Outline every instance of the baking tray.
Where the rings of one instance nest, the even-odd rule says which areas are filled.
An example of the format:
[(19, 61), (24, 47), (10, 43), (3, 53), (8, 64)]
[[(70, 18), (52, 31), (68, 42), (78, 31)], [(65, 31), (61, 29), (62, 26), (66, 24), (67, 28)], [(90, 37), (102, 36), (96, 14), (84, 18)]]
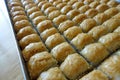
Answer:
[(17, 46), (18, 50), (18, 53), (17, 53), (19, 57), (20, 64), (22, 71), (24, 79), (25, 80), (30, 80), (30, 77), (28, 72), (27, 67), (25, 63), (26, 63), (22, 55), (22, 53), (20, 47), (18, 43), (18, 40), (17, 40), (15, 31), (13, 25), (14, 27), (13, 22), (11, 18), (10, 11), (8, 6), (8, 2), (11, 0), (4, 0), (7, 10), (9, 16), (10, 22), (10, 24), (12, 28), (14, 35)]

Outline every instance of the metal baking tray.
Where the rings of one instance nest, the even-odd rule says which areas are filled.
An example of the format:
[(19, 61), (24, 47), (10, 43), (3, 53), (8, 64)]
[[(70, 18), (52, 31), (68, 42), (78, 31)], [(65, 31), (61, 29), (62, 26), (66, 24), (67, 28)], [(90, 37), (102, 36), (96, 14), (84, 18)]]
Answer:
[(24, 79), (25, 80), (30, 80), (30, 78), (27, 68), (26, 63), (22, 55), (20, 47), (18, 43), (18, 40), (17, 40), (15, 31), (13, 25), (14, 27), (13, 22), (11, 18), (10, 11), (8, 7), (8, 2), (11, 0), (4, 0), (7, 10), (9, 17), (11, 25), (14, 35), (17, 46), (18, 50), (18, 53), (20, 64), (22, 71)]

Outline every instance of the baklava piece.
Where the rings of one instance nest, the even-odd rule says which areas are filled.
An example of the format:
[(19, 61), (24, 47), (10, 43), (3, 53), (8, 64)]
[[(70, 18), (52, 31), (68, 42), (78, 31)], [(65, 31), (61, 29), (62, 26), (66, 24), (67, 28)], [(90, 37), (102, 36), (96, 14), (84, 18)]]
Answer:
[(24, 37), (31, 34), (36, 33), (34, 29), (30, 26), (27, 26), (19, 30), (19, 32), (17, 34), (17, 39), (20, 40)]
[(11, 16), (14, 17), (20, 15), (25, 15), (26, 16), (25, 12), (23, 11), (14, 11), (16, 12), (11, 12)]
[(67, 56), (74, 53), (75, 52), (74, 48), (71, 48), (73, 47), (69, 44), (70, 43), (64, 42), (60, 44), (55, 47), (51, 50), (51, 54), (54, 56), (57, 61), (62, 62), (64, 61)]
[(56, 6), (61, 3), (63, 2), (61, 0), (57, 0), (53, 2), (53, 5)]
[(42, 52), (38, 53), (31, 57), (27, 65), (28, 66), (28, 70), (30, 74), (31, 79), (36, 79), (39, 75), (41, 73), (46, 70), (47, 70), (51, 67), (56, 65), (57, 63), (57, 61), (53, 58), (51, 54), (47, 52)]
[(79, 34), (74, 38), (71, 40), (71, 43), (79, 50), (81, 50), (87, 45), (94, 42), (93, 38), (92, 37), (92, 36), (85, 33), (81, 33)]
[(81, 74), (88, 70), (90, 66), (87, 62), (83, 57), (76, 53), (68, 55), (64, 62), (61, 64), (60, 68), (63, 72), (70, 80), (75, 80), (79, 75), (83, 75)]
[(33, 12), (33, 13), (29, 15), (30, 19), (32, 20), (37, 17), (40, 16), (42, 16), (44, 14), (40, 11), (35, 11), (37, 12)]
[(71, 20), (76, 24), (79, 24), (88, 17), (84, 14), (80, 14), (76, 16)]
[(65, 15), (59, 15), (59, 16), (53, 19), (53, 23), (57, 26), (61, 25), (59, 24), (67, 20), (67, 16)]
[(86, 14), (86, 15), (91, 18), (95, 16), (98, 12), (96, 9), (91, 9), (93, 8), (90, 9), (84, 13)]
[(78, 0), (71, 0), (66, 4), (71, 5), (72, 5), (76, 2), (78, 2)]
[(110, 7), (116, 7), (119, 3), (117, 1), (111, 0), (106, 4)]
[(112, 18), (116, 19), (120, 19), (120, 11), (119, 13), (113, 16)]
[(37, 6), (35, 4), (31, 3), (27, 5), (25, 5), (25, 10), (27, 10), (31, 8)]
[(54, 10), (56, 11), (52, 11), (48, 16), (49, 19), (52, 20), (57, 17), (61, 14), (59, 10)]
[(60, 3), (55, 7), (58, 8), (60, 11), (64, 6), (68, 5), (65, 3)]
[(37, 80), (67, 80), (63, 73), (62, 72), (58, 67), (55, 67), (51, 68), (48, 70), (44, 72), (42, 72)]
[(37, 17), (32, 20), (34, 25), (37, 25), (41, 22), (48, 19), (47, 18), (46, 16), (39, 16)]
[(100, 43), (92, 43), (94, 44), (90, 44), (86, 46), (85, 47), (80, 53), (91, 63), (94, 65), (97, 65), (105, 59), (109, 54), (109, 53), (105, 47), (103, 47), (105, 46)]
[(70, 20), (67, 20), (63, 22), (59, 25), (58, 30), (62, 33), (69, 28), (73, 26), (74, 26), (74, 22)]
[(110, 32), (114, 31), (119, 25), (120, 27), (120, 20), (118, 19), (110, 19), (106, 21), (102, 24), (107, 27), (109, 31)]
[(87, 5), (91, 4), (90, 3), (94, 1), (95, 0), (84, 0), (84, 4)]
[(10, 7), (8, 8), (11, 8), (17, 6), (21, 6), (22, 8), (22, 4), (20, 2), (14, 1), (12, 2), (10, 2), (8, 6)]
[(72, 10), (67, 13), (67, 17), (70, 19), (72, 19), (79, 14), (80, 14), (79, 10), (74, 9)]
[(53, 22), (52, 24), (51, 20), (43, 20), (45, 21), (41, 21), (37, 26), (37, 28), (39, 32), (43, 32), (43, 31), (52, 27), (53, 27)]
[(43, 12), (47, 15), (48, 15), (52, 12), (58, 9), (56, 9), (56, 8), (52, 6), (53, 7), (49, 7)]
[(108, 19), (109, 19), (109, 16), (104, 13), (101, 13), (97, 14), (94, 18), (94, 20), (98, 23), (96, 24), (100, 25)]
[(40, 34), (41, 37), (45, 42), (47, 38), (52, 35), (58, 32), (56, 28), (52, 27), (53, 28), (47, 29)]
[(35, 3), (31, 0), (24, 0), (22, 1), (21, 1), (24, 6), (30, 4), (31, 3)]
[(27, 26), (31, 26), (30, 22), (27, 20), (22, 20), (15, 22), (14, 27), (16, 32), (17, 32), (22, 28)]
[(64, 36), (69, 40), (71, 40), (80, 33), (82, 33), (82, 29), (81, 28), (77, 26), (74, 26), (69, 28), (65, 31), (64, 32)]
[(25, 47), (25, 48), (22, 52), (23, 56), (26, 62), (27, 61), (28, 61), (32, 55), (33, 56), (35, 54), (37, 54), (39, 52), (47, 51), (47, 50), (45, 46), (42, 42), (33, 42), (35, 43), (31, 43)]
[(36, 7), (33, 7), (27, 10), (27, 14), (29, 15), (33, 13), (34, 12), (39, 11), (39, 8), (35, 6)]
[(19, 42), (20, 47), (23, 49), (29, 44), (32, 43), (41, 41), (39, 36), (36, 34), (31, 34), (29, 35), (28, 35), (22, 38)]
[(116, 33), (109, 33), (109, 34), (102, 36), (99, 40), (99, 42), (103, 44), (110, 52), (112, 52), (116, 50), (120, 47), (120, 34)]
[(63, 42), (65, 42), (65, 40), (63, 36), (58, 33), (55, 34), (50, 36), (46, 39), (45, 43), (48, 47), (49, 48), (51, 49), (59, 44)]
[(81, 6), (79, 9), (80, 13), (84, 13), (89, 9), (90, 9), (89, 5), (83, 5), (85, 6)]
[(88, 33), (90, 35), (97, 41), (100, 37), (108, 33), (108, 31), (107, 27), (103, 26), (104, 25), (101, 25), (97, 26), (91, 29)]
[(81, 29), (85, 32), (87, 32), (91, 29), (96, 26), (96, 21), (94, 19), (90, 18), (86, 19), (80, 24)]
[(38, 3), (38, 6), (41, 10), (42, 5), (46, 4), (48, 2), (46, 1), (42, 1)]
[(98, 70), (94, 70), (84, 76), (80, 79), (78, 80), (109, 80), (108, 76), (105, 76), (107, 75), (102, 72), (103, 71)]
[(13, 17), (13, 23), (14, 23), (21, 20), (28, 20), (27, 16), (23, 15), (17, 15)]
[(94, 1), (89, 4), (89, 5), (91, 8), (95, 8), (100, 4), (99, 1)]
[(78, 1), (76, 2), (72, 5), (73, 8), (78, 9), (82, 6), (85, 5), (81, 2)]
[(20, 6), (15, 6), (11, 8), (10, 12), (20, 11), (24, 11), (24, 8)]
[(61, 13), (66, 14), (71, 10), (72, 10), (72, 7), (69, 5), (64, 6), (61, 10)]
[(102, 70), (102, 71), (111, 77), (111, 80), (119, 80), (120, 78), (120, 55), (113, 55), (111, 56), (107, 59), (100, 65), (98, 69)]
[(104, 12), (104, 13), (110, 17), (113, 16), (119, 12), (117, 9), (118, 8), (116, 8), (112, 7), (114, 8), (110, 8)]
[(45, 11), (48, 7), (54, 6), (52, 4), (47, 2), (48, 3), (43, 4), (41, 8), (41, 11)]
[(106, 4), (103, 3), (99, 5), (96, 7), (96, 10), (98, 10), (98, 12), (103, 12), (109, 8)]

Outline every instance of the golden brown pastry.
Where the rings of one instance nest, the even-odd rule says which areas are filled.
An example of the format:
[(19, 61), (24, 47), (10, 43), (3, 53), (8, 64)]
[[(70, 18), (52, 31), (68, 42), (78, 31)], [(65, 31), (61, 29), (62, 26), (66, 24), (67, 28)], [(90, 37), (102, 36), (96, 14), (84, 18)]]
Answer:
[(63, 33), (64, 31), (73, 26), (74, 26), (74, 22), (70, 20), (67, 20), (63, 22), (59, 25), (58, 30)]
[(27, 26), (31, 26), (30, 22), (27, 20), (22, 20), (15, 22), (14, 27), (16, 32), (17, 32), (22, 28)]
[(22, 8), (22, 4), (20, 2), (14, 1), (12, 2), (10, 2), (8, 6), (10, 7), (8, 8), (11, 8), (17, 6), (21, 6)]
[(41, 1), (42, 2), (46, 1), (47, 3), (47, 0), (37, 0), (34, 2), (38, 5)]
[(50, 36), (46, 39), (45, 43), (47, 46), (47, 47), (51, 49), (59, 44), (63, 42), (65, 42), (65, 40), (63, 36), (58, 33), (56, 33)]
[(89, 69), (89, 65), (85, 59), (77, 53), (72, 54), (68, 55), (64, 62), (61, 64), (60, 68), (63, 72), (70, 80), (75, 80), (79, 75), (83, 75), (81, 74), (83, 73)]
[(92, 0), (84, 0), (84, 4), (87, 5), (88, 5), (92, 2), (94, 1)]
[(88, 17), (84, 14), (80, 14), (76, 16), (71, 20), (76, 24), (79, 24)]
[(26, 16), (25, 12), (23, 11), (14, 11), (16, 12), (11, 12), (11, 16), (14, 17), (20, 15), (25, 15)]
[(85, 6), (81, 6), (79, 9), (80, 13), (84, 13), (89, 9), (90, 9), (89, 5), (83, 5)]
[(37, 6), (35, 4), (31, 3), (26, 5), (25, 6), (25, 10), (27, 10), (31, 8)]
[(67, 17), (71, 19), (72, 19), (79, 14), (80, 14), (79, 10), (74, 9), (72, 10), (67, 13)]
[(65, 15), (59, 15), (59, 16), (53, 19), (53, 23), (57, 26), (61, 25), (59, 24), (67, 20), (67, 16)]
[(72, 5), (76, 2), (78, 2), (78, 0), (71, 0), (70, 1), (69, 0), (67, 4), (69, 5)]
[(120, 55), (113, 55), (111, 56), (102, 63), (99, 67), (99, 69), (103, 71), (105, 73), (111, 77), (111, 80), (119, 80), (120, 78)]
[(120, 33), (120, 26), (113, 31), (116, 32)]
[(31, 43), (25, 47), (25, 48), (22, 52), (23, 56), (25, 60), (25, 61), (29, 61), (30, 57), (34, 56), (33, 55), (38, 53), (39, 52), (47, 51), (46, 47), (45, 46), (42, 42), (33, 42), (35, 43)]
[(90, 8), (92, 9), (87, 10), (85, 13), (87, 16), (91, 18), (95, 16), (98, 12), (96, 9)]
[(106, 4), (110, 7), (116, 7), (119, 3), (116, 2), (118, 1), (111, 0)]
[(104, 13), (110, 17), (113, 16), (119, 12), (117, 9), (118, 8), (116, 8), (112, 7), (114, 8), (110, 8), (104, 12)]
[(82, 33), (82, 29), (78, 26), (74, 26), (69, 28), (65, 31), (64, 32), (64, 36), (69, 40), (71, 40), (80, 33)]
[(106, 3), (110, 0), (100, 0), (100, 3)]
[(15, 6), (11, 8), (10, 12), (20, 11), (24, 11), (24, 8), (20, 6)]
[(46, 16), (39, 16), (33, 19), (33, 24), (37, 25), (41, 22), (48, 19), (47, 18)]
[(47, 2), (48, 3), (43, 4), (41, 8), (41, 11), (45, 11), (48, 7), (53, 6), (52, 4)]
[(103, 12), (109, 8), (106, 4), (103, 3), (99, 5), (96, 7), (96, 10), (98, 10), (98, 12)]
[(64, 61), (67, 56), (74, 53), (75, 51), (72, 47), (71, 45), (66, 42), (64, 42), (60, 44), (55, 47), (51, 50), (51, 54), (54, 56), (57, 61), (62, 62)]
[(57, 0), (47, 0), (51, 3), (52, 3)]
[(40, 34), (41, 37), (45, 42), (47, 38), (52, 35), (58, 32), (56, 28), (52, 27), (53, 28), (47, 29)]
[(52, 12), (58, 9), (56, 9), (56, 8), (52, 6), (53, 7), (49, 7), (43, 12), (47, 15), (48, 15)]
[(99, 1), (94, 1), (89, 4), (89, 5), (91, 8), (95, 8), (100, 4)]
[(108, 19), (109, 19), (109, 16), (107, 14), (103, 13), (101, 13), (97, 14), (94, 18), (94, 20), (98, 23), (96, 24), (100, 25)]
[(13, 23), (14, 23), (21, 20), (28, 20), (27, 16), (23, 15), (17, 15), (19, 16), (14, 16), (13, 19)]
[(55, 6), (63, 2), (61, 0), (57, 0), (53, 2), (54, 7)]
[(117, 19), (120, 19), (120, 12), (118, 13), (111, 18)]
[(33, 13), (34, 12), (39, 11), (39, 8), (35, 6), (36, 7), (33, 7), (27, 10), (27, 14), (29, 15)]
[(53, 22), (52, 24), (51, 20), (43, 20), (45, 21), (41, 21), (37, 26), (37, 28), (39, 32), (43, 32), (43, 31), (52, 27), (53, 27)]
[(60, 4), (56, 5), (56, 9), (57, 7), (60, 11), (64, 6), (68, 5), (65, 3), (58, 3)]
[(21, 1), (24, 6), (30, 4), (31, 3), (35, 3), (31, 0), (24, 0), (22, 1)]
[(38, 53), (31, 57), (28, 63), (28, 70), (30, 74), (31, 79), (36, 79), (40, 74), (41, 73), (46, 70), (53, 66), (55, 66), (57, 63), (57, 61), (53, 58), (51, 54), (47, 52), (42, 52)]
[(110, 52), (112, 52), (119, 48), (120, 48), (120, 34), (116, 33), (109, 33), (109, 34), (102, 36), (99, 40), (99, 42), (103, 44)]
[(17, 34), (17, 39), (20, 40), (24, 37), (31, 34), (36, 33), (34, 29), (30, 26), (27, 26), (19, 30), (19, 32)]
[(72, 10), (72, 7), (69, 5), (64, 6), (61, 10), (61, 13), (66, 14), (71, 10)]
[(94, 65), (97, 65), (98, 64), (103, 60), (109, 55), (109, 53), (106, 48), (105, 48), (103, 44), (99, 43), (94, 43), (90, 44), (86, 46), (85, 47), (80, 53), (90, 62)]
[(85, 32), (87, 32), (95, 26), (96, 26), (96, 21), (94, 19), (90, 18), (86, 19), (80, 24), (81, 29)]
[(76, 2), (72, 5), (73, 8), (78, 9), (82, 6), (85, 5), (81, 2), (78, 1)]
[(20, 47), (23, 49), (29, 44), (32, 43), (41, 41), (40, 37), (36, 34), (31, 34), (29, 35), (28, 35), (22, 38), (19, 42)]
[(42, 72), (37, 80), (67, 80), (63, 73), (62, 72), (59, 68), (60, 67), (54, 67), (52, 68), (51, 68), (48, 70), (44, 72)]
[(52, 11), (48, 16), (49, 19), (52, 20), (56, 17), (57, 17), (61, 14), (59, 10), (54, 10), (56, 11)]
[(97, 41), (100, 37), (108, 33), (108, 31), (107, 27), (103, 26), (104, 25), (101, 25), (97, 26), (91, 29), (88, 33), (90, 35)]
[(120, 20), (118, 19), (110, 19), (106, 21), (102, 24), (107, 27), (109, 31), (110, 32), (114, 31), (119, 25), (120, 27)]
[(116, 7), (119, 11), (120, 13), (120, 4)]
[(80, 79), (78, 80), (109, 80), (108, 76), (101, 71), (99, 70), (94, 70), (92, 71), (86, 75), (84, 76)]
[(38, 3), (38, 7), (41, 9), (42, 5), (49, 2), (46, 1), (42, 1)]
[(40, 11), (35, 11), (37, 12), (33, 12), (33, 13), (29, 15), (30, 19), (32, 20), (37, 17), (40, 16), (42, 16), (44, 14)]
[(79, 34), (74, 38), (71, 40), (71, 43), (79, 50), (81, 50), (87, 45), (94, 42), (93, 38), (92, 37), (92, 36), (85, 33), (81, 33)]

